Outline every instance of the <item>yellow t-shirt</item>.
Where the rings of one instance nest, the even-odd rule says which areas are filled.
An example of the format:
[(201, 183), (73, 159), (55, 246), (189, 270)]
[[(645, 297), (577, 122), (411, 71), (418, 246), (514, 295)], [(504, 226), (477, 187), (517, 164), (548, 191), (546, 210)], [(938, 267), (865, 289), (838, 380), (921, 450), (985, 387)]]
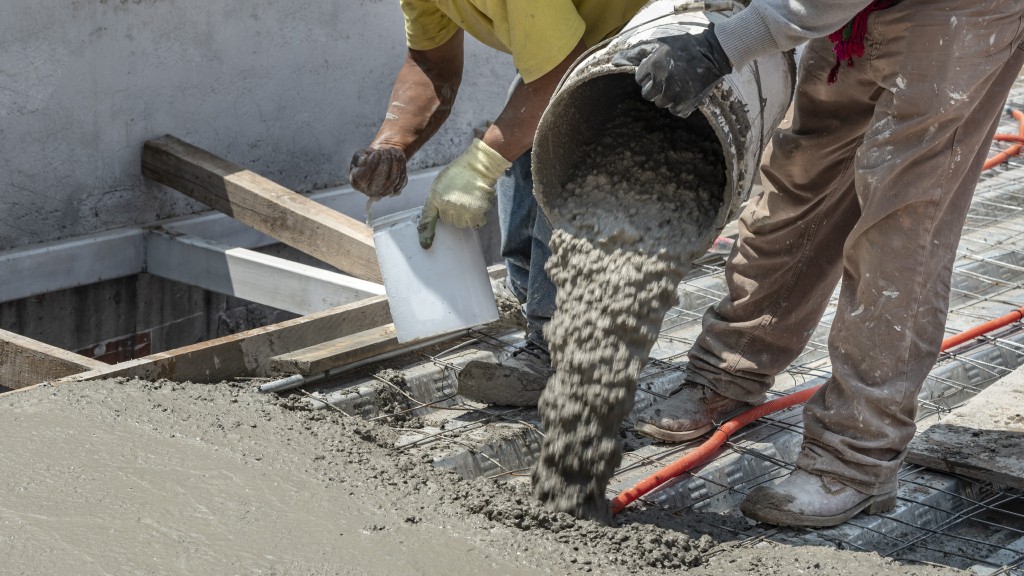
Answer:
[(448, 40), (461, 28), (485, 44), (512, 55), (515, 65), (525, 82), (529, 83), (550, 71), (566, 57), (581, 39), (586, 46), (591, 46), (620, 29), (648, 0), (401, 0), (408, 46), (415, 50), (428, 50), (439, 46)]

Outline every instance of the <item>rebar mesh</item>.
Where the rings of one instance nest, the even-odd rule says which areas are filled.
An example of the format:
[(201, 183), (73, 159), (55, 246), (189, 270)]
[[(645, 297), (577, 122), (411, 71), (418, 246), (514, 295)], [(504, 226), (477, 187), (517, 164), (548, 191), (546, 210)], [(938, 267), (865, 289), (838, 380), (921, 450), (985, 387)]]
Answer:
[[(984, 574), (1024, 574), (1024, 499), (1019, 491), (1000, 489), (985, 482), (931, 471), (914, 465), (902, 466), (897, 507), (886, 515), (860, 516), (836, 528), (812, 530), (774, 528), (742, 520), (736, 506), (753, 487), (785, 477), (792, 469), (803, 433), (799, 406), (762, 419), (737, 434), (714, 461), (666, 484), (642, 500), (643, 505), (659, 507), (675, 515), (701, 514), (702, 521), (733, 535), (741, 546), (752, 546), (765, 540), (870, 551), (904, 561), (934, 563)], [(509, 350), (519, 338), (484, 330), (448, 349), (416, 352), (403, 360), (431, 370), (414, 394), (400, 390), (410, 401), (403, 412), (420, 416), (444, 410), (455, 415), (442, 426), (400, 430), (407, 434), (398, 442), (401, 449), (422, 451), (438, 465), (451, 467), (466, 475), (507, 479), (526, 476), (539, 450), (539, 419), (534, 409), (485, 407), (466, 402), (456, 394), (456, 375), (468, 351), (496, 354)], [(1024, 161), (1013, 159), (984, 174), (976, 192), (957, 253), (946, 331), (950, 335), (1024, 306)], [(725, 296), (724, 256), (711, 254), (699, 260), (679, 287), (679, 304), (668, 313), (651, 359), (641, 375), (634, 413), (669, 395), (681, 381), (686, 354), (699, 333), (704, 310)], [(940, 356), (920, 395), (919, 427), (926, 427), (1024, 363), (1024, 325), (1018, 323)], [(770, 394), (778, 396), (824, 382), (830, 375), (827, 339), (835, 311), (837, 291), (804, 352), (777, 380)], [(609, 487), (609, 497), (676, 459), (694, 445), (661, 445), (626, 432), (624, 462)], [(321, 405), (356, 406), (363, 391), (350, 380), (322, 387), (315, 395)], [(1017, 126), (1008, 116), (1000, 131), (1017, 132)], [(1010, 95), (1024, 99), (1024, 85)], [(370, 417), (388, 421), (394, 412)], [(1012, 100), (1010, 107), (1024, 108)]]

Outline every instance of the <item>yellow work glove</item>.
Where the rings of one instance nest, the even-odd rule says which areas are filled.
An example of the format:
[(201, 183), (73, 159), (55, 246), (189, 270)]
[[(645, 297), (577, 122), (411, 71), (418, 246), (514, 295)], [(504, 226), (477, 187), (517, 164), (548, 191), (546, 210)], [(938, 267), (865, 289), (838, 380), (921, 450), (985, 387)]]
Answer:
[(479, 139), (475, 139), (468, 149), (440, 172), (432, 185), (424, 206), (418, 228), (420, 244), (426, 250), (432, 246), (438, 219), (454, 226), (480, 228), (486, 221), (486, 214), (495, 195), (495, 184), (503, 172), (511, 166), (510, 162)]

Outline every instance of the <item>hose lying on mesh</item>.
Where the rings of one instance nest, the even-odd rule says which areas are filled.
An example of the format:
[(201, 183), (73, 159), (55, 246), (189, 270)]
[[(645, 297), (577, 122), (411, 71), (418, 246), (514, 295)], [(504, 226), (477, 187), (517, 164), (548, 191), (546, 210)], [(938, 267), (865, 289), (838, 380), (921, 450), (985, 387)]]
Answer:
[[(821, 386), (815, 386), (754, 407), (721, 425), (705, 443), (616, 496), (612, 501), (612, 513), (617, 514), (634, 501), (672, 479), (710, 460), (733, 433), (759, 418), (806, 402)], [(943, 340), (940, 350), (944, 351), (1024, 318), (1024, 307), (1000, 317)], [(1013, 142), (1014, 144), (990, 158), (984, 164), (983, 169), (987, 170), (1007, 161), (1010, 157), (1020, 155), (1024, 149), (1024, 113), (1018, 110), (1008, 110), (1019, 123), (1018, 134), (996, 134), (994, 139), (998, 141)]]
[[(733, 433), (759, 418), (806, 402), (821, 386), (819, 385), (755, 406), (721, 425), (705, 443), (616, 496), (612, 501), (612, 513), (617, 514), (634, 501), (672, 479), (710, 460)], [(1014, 311), (943, 340), (940, 350), (945, 351), (1010, 324), (1024, 319), (1024, 306)]]

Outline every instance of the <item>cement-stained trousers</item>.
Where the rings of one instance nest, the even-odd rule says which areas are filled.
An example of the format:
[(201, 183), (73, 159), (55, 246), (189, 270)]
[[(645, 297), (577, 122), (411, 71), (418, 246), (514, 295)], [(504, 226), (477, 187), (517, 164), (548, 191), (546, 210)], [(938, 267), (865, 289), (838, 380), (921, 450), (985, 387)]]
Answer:
[(703, 330), (690, 353), (690, 380), (705, 384), (723, 396), (755, 403), (771, 386), (775, 377), (803, 352), (839, 279), (843, 284), (829, 339), (832, 376), (804, 408), (805, 438), (796, 466), (813, 473), (831, 475), (864, 492), (878, 495), (896, 488), (898, 469), (915, 430), (917, 395), (939, 352), (947, 312), (952, 266), (965, 217), (1008, 92), (1024, 62), (1021, 49), (1023, 0), (906, 0), (869, 18), (865, 56), (840, 70), (836, 84), (825, 82), (834, 57), (827, 39), (810, 42), (801, 61), (791, 127), (773, 135), (773, 152), (763, 168), (765, 192), (740, 215), (739, 239), (726, 267), (728, 295), (704, 315)]

